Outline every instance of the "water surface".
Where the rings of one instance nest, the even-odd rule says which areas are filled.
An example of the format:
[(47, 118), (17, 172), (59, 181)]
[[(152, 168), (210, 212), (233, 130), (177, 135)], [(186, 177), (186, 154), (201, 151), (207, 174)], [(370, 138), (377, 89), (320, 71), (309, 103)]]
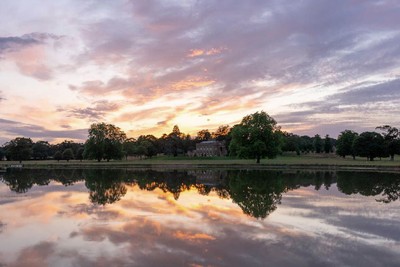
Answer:
[(11, 170), (0, 175), (0, 266), (400, 266), (400, 175), (387, 173), (339, 172), (225, 171), (167, 171), (99, 170)]

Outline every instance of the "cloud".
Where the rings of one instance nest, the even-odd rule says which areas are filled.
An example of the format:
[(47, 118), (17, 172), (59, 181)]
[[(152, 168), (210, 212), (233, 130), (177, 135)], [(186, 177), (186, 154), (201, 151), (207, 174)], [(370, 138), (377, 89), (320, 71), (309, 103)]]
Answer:
[[(51, 140), (61, 138), (79, 140), (85, 140), (87, 137), (87, 129), (57, 130), (49, 130), (41, 126), (30, 124), (23, 123), (15, 121), (0, 119), (0, 126), (2, 135), (1, 142), (5, 143), (16, 137), (26, 137), (36, 139), (51, 141)], [(8, 135), (9, 139), (5, 139)]]
[(121, 104), (120, 103), (112, 102), (105, 100), (99, 100), (101, 101), (96, 101), (92, 103), (90, 107), (80, 108), (67, 108), (61, 107), (56, 110), (59, 112), (66, 112), (68, 117), (71, 117), (81, 119), (88, 119), (92, 121), (95, 120), (100, 120), (104, 119), (105, 115), (111, 112), (113, 112), (117, 111), (121, 108)]
[[(119, 112), (126, 113), (149, 109), (161, 103), (171, 106), (187, 106), (177, 115), (172, 109), (163, 116), (168, 117), (183, 115), (190, 108), (194, 118), (202, 114), (216, 115), (215, 120), (226, 120), (218, 116), (224, 112), (240, 118), (256, 110), (265, 110), (281, 118), (292, 129), (312, 133), (328, 114), (333, 136), (338, 133), (343, 118), (333, 118), (334, 113), (344, 115), (356, 123), (365, 124), (359, 115), (351, 113), (354, 108), (343, 107), (364, 99), (363, 106), (369, 105), (371, 121), (380, 121), (382, 112), (395, 121), (394, 115), (386, 109), (379, 110), (383, 104), (393, 105), (393, 100), (384, 91), (398, 97), (390, 87), (381, 87), (381, 91), (371, 89), (369, 98), (365, 88), (363, 97), (359, 92), (360, 99), (353, 99), (360, 84), (372, 80), (381, 82), (395, 79), (400, 61), (399, 3), (390, 0), (349, 2), (344, 0), (333, 1), (267, 1), (253, 0), (237, 3), (227, 0), (211, 2), (193, 1), (163, 1), (152, 0), (143, 2), (133, 1), (118, 1), (99, 3), (89, 2), (73, 5), (63, 2), (49, 5), (50, 15), (45, 16), (34, 7), (29, 15), (29, 28), (10, 29), (10, 36), (0, 37), (0, 57), (14, 63), (22, 74), (44, 82), (53, 80), (61, 87), (67, 88), (87, 104), (76, 107), (66, 103), (58, 103), (60, 115), (89, 120), (125, 116)], [(93, 102), (102, 99), (123, 99), (136, 108), (128, 109), (105, 110), (93, 106)], [(291, 113), (305, 112), (301, 104), (307, 105), (316, 113), (305, 116), (290, 117)], [(318, 102), (327, 95), (340, 94), (334, 99), (328, 99), (329, 106), (318, 106)], [(57, 20), (51, 15), (61, 10), (66, 15)], [(160, 128), (167, 123), (165, 118), (156, 119)], [(151, 114), (144, 114), (143, 120), (152, 120)], [(285, 103), (271, 102), (278, 97)], [(314, 124), (304, 130), (310, 120)], [(48, 25), (55, 26), (51, 34)], [(19, 34), (25, 30), (34, 33)]]
[(0, 37), (0, 58), (2, 58), (14, 62), (22, 74), (33, 77), (40, 80), (47, 80), (51, 79), (53, 75), (53, 71), (50, 67), (49, 58), (47, 49), (55, 44), (53, 43), (59, 41), (64, 37), (48, 33), (42, 33), (34, 32), (36, 33), (31, 33), (20, 36), (10, 37)]

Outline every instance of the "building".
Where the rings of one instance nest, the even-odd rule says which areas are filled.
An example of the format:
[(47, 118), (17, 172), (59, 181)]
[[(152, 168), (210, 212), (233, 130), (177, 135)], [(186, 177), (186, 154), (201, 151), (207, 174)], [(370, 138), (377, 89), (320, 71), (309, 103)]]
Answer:
[(227, 155), (227, 150), (225, 144), (225, 142), (215, 141), (204, 141), (196, 144), (196, 150), (192, 151), (189, 155), (190, 156), (204, 157), (225, 156)]

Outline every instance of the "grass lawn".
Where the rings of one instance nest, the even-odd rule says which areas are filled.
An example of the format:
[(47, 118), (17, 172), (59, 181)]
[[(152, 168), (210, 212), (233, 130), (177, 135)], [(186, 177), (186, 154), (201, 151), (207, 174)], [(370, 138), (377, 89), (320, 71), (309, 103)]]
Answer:
[[(344, 159), (333, 155), (319, 155), (312, 154), (299, 156), (293, 155), (287, 155), (279, 156), (274, 159), (262, 159), (260, 164), (256, 164), (254, 159), (239, 159), (226, 157), (224, 158), (198, 158), (178, 157), (160, 156), (149, 159), (138, 159), (115, 161), (106, 162), (106, 161), (99, 162), (95, 161), (83, 161), (71, 160), (67, 163), (65, 160), (58, 162), (54, 160), (36, 161), (23, 161), (22, 164), (26, 167), (109, 167), (130, 167), (134, 168), (139, 167), (178, 167), (182, 168), (189, 167), (220, 167), (227, 168), (231, 167), (242, 168), (266, 168), (270, 167), (279, 168), (291, 167), (310, 168), (336, 167), (371, 168), (381, 168), (400, 169), (400, 157), (395, 157), (395, 161), (391, 161), (387, 158), (379, 159), (379, 158), (374, 161), (368, 161), (364, 158), (357, 158), (354, 160), (350, 157)], [(11, 162), (1, 161), (0, 166), (4, 167), (14, 164), (19, 164), (19, 162)]]

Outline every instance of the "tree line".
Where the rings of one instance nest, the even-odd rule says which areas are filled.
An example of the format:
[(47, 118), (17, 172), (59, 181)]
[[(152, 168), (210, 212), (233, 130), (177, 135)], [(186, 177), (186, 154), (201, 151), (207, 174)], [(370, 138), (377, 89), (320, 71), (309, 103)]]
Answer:
[(265, 112), (261, 111), (245, 116), (240, 123), (233, 126), (221, 125), (216, 131), (211, 132), (207, 129), (200, 130), (194, 138), (188, 134), (182, 133), (176, 124), (169, 134), (164, 134), (158, 138), (153, 135), (142, 135), (137, 138), (130, 138), (118, 127), (112, 124), (100, 123), (92, 124), (88, 131), (88, 138), (84, 144), (66, 140), (58, 144), (51, 144), (46, 141), (33, 142), (29, 137), (18, 137), (4, 144), (0, 149), (0, 159), (15, 160), (19, 161), (32, 159), (39, 160), (52, 159), (57, 160), (88, 159), (100, 161), (105, 160), (119, 160), (130, 156), (151, 158), (156, 155), (161, 154), (174, 156), (185, 155), (196, 148), (196, 143), (213, 140), (223, 142), (227, 148), (230, 156), (234, 157), (255, 159), (258, 164), (261, 158), (273, 158), (284, 152), (294, 152), (298, 155), (310, 153), (335, 153), (342, 157), (351, 156), (355, 158), (356, 156), (365, 157), (371, 161), (378, 157), (389, 157), (393, 161), (395, 155), (400, 153), (400, 136), (397, 128), (387, 125), (376, 127), (377, 132), (364, 132), (359, 134), (351, 130), (346, 130), (340, 133), (337, 140), (326, 135), (323, 139), (318, 133), (312, 137), (306, 135), (302, 136), (282, 131), (275, 120)]

